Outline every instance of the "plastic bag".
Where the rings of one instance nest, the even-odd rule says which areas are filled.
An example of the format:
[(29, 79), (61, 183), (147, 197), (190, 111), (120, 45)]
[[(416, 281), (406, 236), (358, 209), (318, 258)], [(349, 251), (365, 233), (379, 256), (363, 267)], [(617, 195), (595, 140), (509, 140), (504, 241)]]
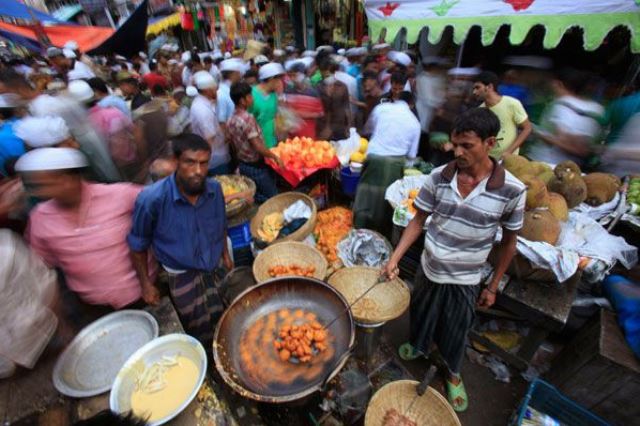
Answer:
[(280, 106), (277, 113), (276, 120), (276, 134), (286, 134), (294, 131), (298, 129), (301, 125), (302, 121), (295, 111), (291, 109), (286, 107)]
[(349, 138), (343, 140), (335, 141), (334, 145), (336, 149), (336, 154), (340, 163), (343, 167), (348, 166), (350, 158), (353, 153), (359, 150), (360, 146), (360, 136), (357, 132), (355, 128), (350, 128), (350, 134)]
[(393, 223), (402, 227), (406, 227), (414, 215), (407, 207), (402, 205), (402, 201), (409, 197), (409, 192), (414, 189), (420, 189), (424, 184), (428, 176), (429, 175), (416, 175), (412, 176), (407, 176), (392, 183), (385, 191), (385, 200), (387, 200), (394, 209), (393, 219)]
[(373, 267), (381, 267), (387, 263), (392, 251), (391, 245), (383, 237), (372, 231), (364, 229), (358, 230), (351, 230), (347, 236), (337, 244), (338, 252), (338, 256), (346, 267), (350, 267), (358, 265)]
[(308, 219), (311, 217), (311, 208), (302, 200), (298, 200), (285, 209), (283, 213), (285, 223), (289, 223), (296, 219), (301, 219), (299, 218)]

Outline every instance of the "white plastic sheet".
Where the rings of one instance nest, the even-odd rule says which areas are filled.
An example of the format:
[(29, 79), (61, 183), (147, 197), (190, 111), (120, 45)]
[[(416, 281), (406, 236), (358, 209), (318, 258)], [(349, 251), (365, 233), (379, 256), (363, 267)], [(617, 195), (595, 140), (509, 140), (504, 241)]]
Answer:
[(414, 189), (420, 189), (424, 184), (428, 175), (417, 175), (413, 176), (407, 176), (401, 179), (397, 180), (386, 189), (385, 198), (394, 209), (393, 219), (393, 223), (402, 227), (406, 227), (414, 215), (409, 212), (407, 208), (401, 204), (403, 200), (407, 199), (411, 190)]
[(355, 152), (359, 150), (360, 146), (360, 136), (357, 132), (355, 128), (350, 128), (350, 135), (347, 139), (341, 140), (336, 141), (333, 143), (336, 150), (336, 155), (342, 167), (345, 167), (349, 164), (351, 155)]
[(614, 212), (620, 201), (621, 196), (618, 191), (615, 196), (611, 201), (595, 207), (589, 205), (583, 202), (571, 210), (581, 213), (585, 214), (591, 218), (595, 220), (599, 220), (608, 215)]

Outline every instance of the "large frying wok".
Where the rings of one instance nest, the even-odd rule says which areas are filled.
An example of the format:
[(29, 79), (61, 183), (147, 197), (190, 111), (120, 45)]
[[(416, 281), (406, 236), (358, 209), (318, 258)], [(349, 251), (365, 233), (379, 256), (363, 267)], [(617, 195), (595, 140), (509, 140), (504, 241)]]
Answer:
[[(275, 278), (248, 289), (238, 296), (221, 317), (215, 331), (213, 349), (215, 366), (222, 377), (231, 388), (243, 396), (262, 402), (279, 403), (295, 401), (322, 389), (327, 382), (336, 375), (346, 362), (354, 344), (355, 336), (354, 322), (345, 299), (332, 287), (316, 279), (298, 277)], [(339, 317), (329, 328), (329, 349), (315, 357), (308, 364), (298, 364), (280, 360), (272, 342), (275, 337), (274, 326), (278, 329), (282, 321), (279, 314), (284, 311), (293, 312), (297, 310), (314, 313), (321, 324), (326, 325), (335, 318)]]

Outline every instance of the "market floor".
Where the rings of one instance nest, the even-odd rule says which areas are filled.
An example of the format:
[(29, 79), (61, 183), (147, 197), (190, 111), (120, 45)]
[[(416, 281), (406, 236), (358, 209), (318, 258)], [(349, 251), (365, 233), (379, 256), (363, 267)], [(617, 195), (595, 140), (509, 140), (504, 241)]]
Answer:
[[(466, 412), (459, 414), (459, 418), (463, 426), (506, 426), (514, 411), (519, 405), (522, 398), (526, 392), (528, 384), (523, 378), (512, 369), (511, 383), (506, 384), (496, 381), (491, 371), (485, 367), (474, 364), (465, 357), (462, 370), (462, 375), (469, 397), (469, 407)], [(395, 348), (408, 340), (409, 322), (409, 315), (407, 313), (398, 319), (386, 324), (383, 333), (385, 340)], [(407, 369), (417, 380), (421, 380), (424, 374), (426, 362), (422, 360), (407, 362), (402, 362)], [(441, 378), (433, 384), (437, 390), (446, 396), (444, 389), (444, 382)]]

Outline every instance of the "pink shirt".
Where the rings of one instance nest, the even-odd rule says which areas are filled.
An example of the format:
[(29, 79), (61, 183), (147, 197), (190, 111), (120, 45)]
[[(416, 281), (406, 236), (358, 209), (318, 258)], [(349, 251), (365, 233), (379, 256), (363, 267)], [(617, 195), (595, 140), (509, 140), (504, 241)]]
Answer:
[(121, 183), (108, 185), (91, 183), (84, 183), (82, 189), (82, 200), (78, 210), (72, 211), (63, 209), (53, 200), (41, 203), (31, 212), (26, 237), (32, 247), (49, 265), (61, 268), (65, 274), (67, 285), (85, 301), (90, 304), (110, 305), (117, 309), (137, 301), (141, 296), (141, 287), (130, 257), (130, 252), (126, 239), (132, 225), (132, 214), (136, 197), (143, 188), (137, 185)]

